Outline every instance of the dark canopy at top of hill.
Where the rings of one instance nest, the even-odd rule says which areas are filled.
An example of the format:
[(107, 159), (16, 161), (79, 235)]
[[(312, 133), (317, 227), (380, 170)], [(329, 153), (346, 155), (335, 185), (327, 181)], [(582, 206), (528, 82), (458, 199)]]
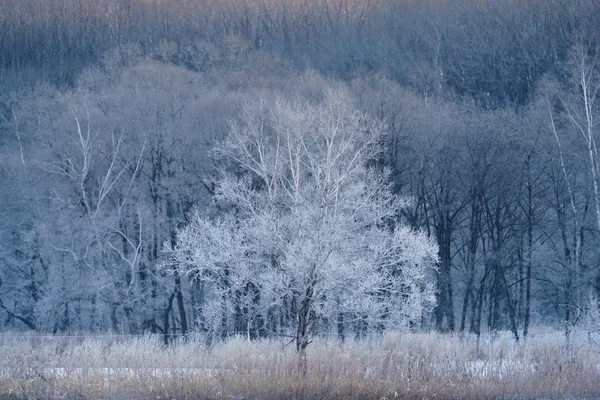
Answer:
[(49, 0), (3, 0), (0, 5), (0, 84), (10, 91), (44, 82), (59, 85), (73, 85), (79, 72), (100, 60), (109, 50), (135, 42), (146, 54), (153, 54), (158, 46), (167, 42), (175, 47), (168, 61), (199, 71), (210, 61), (211, 51), (219, 52), (230, 36), (242, 37), (253, 47), (273, 54), (302, 68), (309, 67), (331, 76), (346, 78), (366, 72), (381, 72), (401, 84), (427, 96), (443, 93), (470, 98), (483, 107), (490, 108), (527, 104), (538, 80), (547, 72), (560, 76), (570, 48), (584, 40), (589, 48), (595, 48), (598, 36), (597, 22), (600, 18), (600, 2), (593, 0), (570, 1), (566, 0), (424, 0), (252, 0), (234, 1), (200, 0)]

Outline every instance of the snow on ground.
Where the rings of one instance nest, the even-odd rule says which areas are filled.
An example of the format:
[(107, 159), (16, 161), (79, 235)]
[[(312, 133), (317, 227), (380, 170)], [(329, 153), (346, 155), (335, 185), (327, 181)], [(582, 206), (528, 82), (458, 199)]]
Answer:
[(32, 368), (16, 369), (8, 368), (0, 369), (0, 377), (8, 378), (13, 377), (34, 378), (32, 377), (51, 378), (84, 377), (97, 376), (120, 377), (118, 376), (126, 377), (143, 376), (157, 378), (201, 377), (206, 378), (217, 376), (220, 370), (208, 368), (203, 369), (199, 368), (74, 368), (46, 367), (44, 368)]

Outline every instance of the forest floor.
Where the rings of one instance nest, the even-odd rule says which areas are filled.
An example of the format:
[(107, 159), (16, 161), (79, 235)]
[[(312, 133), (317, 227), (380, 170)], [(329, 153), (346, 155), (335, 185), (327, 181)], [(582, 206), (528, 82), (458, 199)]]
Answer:
[(240, 336), (208, 347), (203, 338), (190, 338), (185, 342), (162, 346), (158, 337), (72, 337), (7, 334), (0, 337), (0, 399), (276, 399), (448, 399), (452, 398), (471, 399), (505, 398), (518, 399), (575, 399), (600, 398), (600, 344), (588, 333), (573, 333), (568, 344), (563, 333), (539, 330), (517, 344), (509, 334), (483, 335), (478, 342), (476, 337), (429, 333), (391, 334), (359, 340), (314, 339), (308, 350), (308, 372), (304, 375), (298, 371), (298, 359), (293, 346), (282, 340), (248, 341)]

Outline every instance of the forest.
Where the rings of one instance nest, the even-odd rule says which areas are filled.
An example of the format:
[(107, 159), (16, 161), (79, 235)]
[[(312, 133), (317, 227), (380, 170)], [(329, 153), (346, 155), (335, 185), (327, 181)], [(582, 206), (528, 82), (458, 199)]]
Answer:
[[(591, 0), (86, 0), (2, 0), (0, 10), (0, 331), (58, 334), (159, 334), (167, 342), (194, 332), (215, 340), (239, 334), (251, 338), (293, 335), (299, 349), (308, 344), (310, 335), (337, 338), (362, 337), (402, 329), (473, 333), (508, 331), (519, 342), (536, 326), (551, 326), (567, 333), (597, 311), (600, 284), (600, 162), (596, 140), (600, 113), (600, 2)], [(335, 214), (319, 200), (317, 188), (335, 186)], [(321, 274), (302, 269), (325, 253)], [(318, 143), (333, 144), (333, 162)], [(289, 156), (285, 169), (278, 164), (279, 150)], [(308, 275), (310, 286), (295, 285)], [(330, 138), (334, 124), (343, 133)]]

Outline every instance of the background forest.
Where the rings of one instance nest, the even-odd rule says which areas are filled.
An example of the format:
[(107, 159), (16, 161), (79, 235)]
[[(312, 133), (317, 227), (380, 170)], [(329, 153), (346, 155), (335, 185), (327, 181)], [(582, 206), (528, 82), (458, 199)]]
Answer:
[[(357, 109), (387, 125), (382, 165), (390, 169), (393, 191), (412, 200), (397, 218), (435, 239), (439, 246), (439, 265), (434, 277), (438, 299), (431, 318), (420, 321), (422, 326), (447, 331), (511, 330), (516, 338), (526, 336), (533, 323), (567, 327), (577, 323), (600, 291), (600, 170), (596, 140), (600, 82), (600, 2), (593, 0), (229, 0), (2, 0), (0, 12), (0, 329), (48, 332), (161, 333), (167, 338), (197, 330), (218, 337), (236, 334), (266, 337), (274, 332), (255, 322), (236, 291), (215, 317), (215, 291), (199, 276), (182, 274), (165, 248), (177, 245), (177, 232), (189, 223), (195, 209), (218, 216), (223, 205), (213, 200), (219, 160), (212, 157), (211, 148), (229, 133), (230, 124), (247, 104), (297, 98), (320, 101), (326, 87), (341, 87)], [(320, 333), (339, 335), (364, 334), (364, 327), (338, 320), (319, 320)], [(273, 325), (283, 331), (291, 323), (283, 313)]]

